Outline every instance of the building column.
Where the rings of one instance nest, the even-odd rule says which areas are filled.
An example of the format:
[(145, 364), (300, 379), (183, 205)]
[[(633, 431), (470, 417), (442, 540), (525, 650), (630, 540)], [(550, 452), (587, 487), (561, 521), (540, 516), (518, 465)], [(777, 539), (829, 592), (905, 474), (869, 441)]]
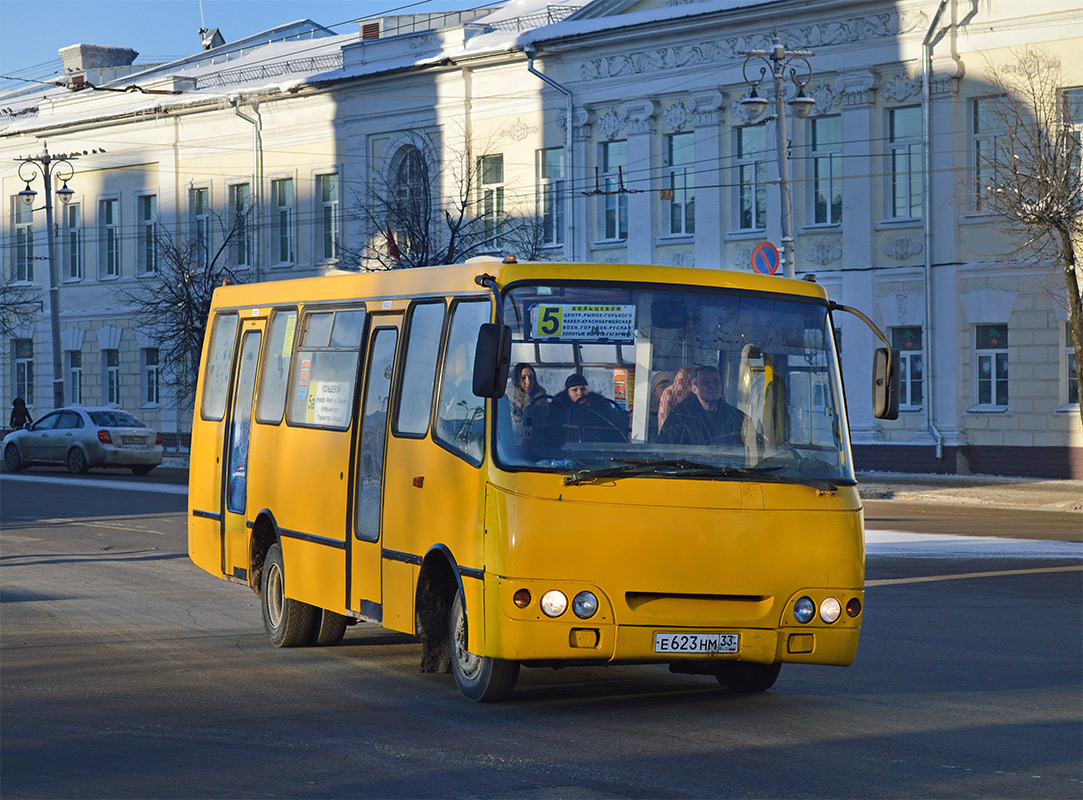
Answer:
[(695, 159), (696, 165), (704, 165), (696, 171), (695, 199), (696, 203), (694, 250), (695, 265), (704, 268), (720, 269), (724, 267), (724, 217), (723, 162), (723, 96), (718, 91), (707, 95), (694, 98), (694, 111)]
[(628, 145), (628, 165), (624, 171), (624, 187), (632, 191), (628, 196), (628, 215), (627, 262), (649, 264), (653, 262), (654, 220), (654, 199), (652, 191), (654, 170), (651, 149), (652, 136), (655, 126), (654, 122), (655, 104), (647, 99), (623, 105), (619, 112), (627, 118), (626, 136)]

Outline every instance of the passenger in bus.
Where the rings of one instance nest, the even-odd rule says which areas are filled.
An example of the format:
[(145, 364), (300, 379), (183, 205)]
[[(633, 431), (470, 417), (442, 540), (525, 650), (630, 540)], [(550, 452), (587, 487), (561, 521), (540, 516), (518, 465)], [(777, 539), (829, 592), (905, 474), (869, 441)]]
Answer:
[(563, 441), (598, 442), (619, 442), (628, 441), (628, 416), (616, 403), (590, 391), (588, 382), (582, 374), (576, 373), (566, 378), (564, 390), (553, 398), (550, 425), (556, 424), (563, 430)]
[(693, 375), (691, 393), (672, 410), (664, 421), (660, 435), (660, 441), (668, 444), (742, 446), (742, 431), (750, 422), (744, 413), (724, 401), (721, 378), (718, 369), (712, 366), (700, 366)]
[(513, 431), (520, 442), (523, 438), (522, 428), (524, 416), (530, 406), (549, 396), (537, 381), (535, 369), (528, 363), (518, 363), (513, 370), (511, 390), (509, 394)]

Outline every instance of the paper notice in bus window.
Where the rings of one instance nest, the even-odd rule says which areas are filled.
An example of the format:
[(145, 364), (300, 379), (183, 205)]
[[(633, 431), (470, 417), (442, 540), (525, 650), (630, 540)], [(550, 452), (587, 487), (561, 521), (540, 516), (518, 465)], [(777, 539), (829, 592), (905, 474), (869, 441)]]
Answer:
[(304, 401), (309, 391), (309, 385), (311, 365), (311, 358), (304, 358), (301, 362), (298, 372), (297, 390), (296, 395), (298, 401)]
[(296, 314), (289, 314), (286, 319), (283, 342), (282, 356), (287, 358), (291, 356), (297, 320)]
[(544, 304), (533, 307), (533, 338), (540, 339), (574, 340), (579, 342), (600, 341), (626, 341), (634, 339), (635, 305), (601, 305)]
[(306, 411), (306, 422), (315, 425), (344, 428), (348, 426), (350, 414), (349, 382), (319, 381), (313, 380), (309, 386)]

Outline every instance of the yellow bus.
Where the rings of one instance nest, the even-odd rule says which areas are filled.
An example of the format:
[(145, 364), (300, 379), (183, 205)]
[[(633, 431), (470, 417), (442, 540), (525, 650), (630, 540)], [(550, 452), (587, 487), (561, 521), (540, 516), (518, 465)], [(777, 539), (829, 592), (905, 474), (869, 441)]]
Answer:
[[(521, 667), (662, 663), (675, 672), (712, 676), (732, 691), (764, 691), (774, 683), (782, 663), (849, 665), (855, 657), (862, 614), (864, 569), (863, 519), (854, 476), (832, 318), (838, 307), (815, 282), (703, 269), (593, 264), (490, 262), (218, 287), (214, 295), (199, 375), (190, 454), (189, 555), (200, 568), (257, 592), (267, 633), (275, 646), (335, 645), (350, 624), (366, 620), (420, 639), (422, 672), (452, 672), (462, 693), (474, 701), (501, 700), (513, 690)], [(874, 357), (874, 414), (897, 415), (898, 354), (881, 347)]]

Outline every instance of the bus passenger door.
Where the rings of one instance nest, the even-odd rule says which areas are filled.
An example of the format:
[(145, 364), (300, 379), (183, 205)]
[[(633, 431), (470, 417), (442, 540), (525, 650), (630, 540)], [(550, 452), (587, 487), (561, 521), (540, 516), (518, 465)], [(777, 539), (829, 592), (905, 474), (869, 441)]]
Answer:
[(383, 513), (384, 475), (385, 454), (388, 439), (389, 409), (396, 361), (395, 356), (399, 337), (400, 315), (378, 314), (370, 318), (370, 333), (365, 364), (364, 392), (361, 400), (359, 432), (355, 453), (353, 511), (354, 520), (350, 559), (349, 598), (350, 608), (359, 612), (367, 619), (383, 621), (381, 568), (382, 558), (381, 526)]
[(239, 353), (233, 377), (232, 406), (230, 410), (223, 462), (224, 468), (225, 505), (223, 517), (224, 531), (222, 573), (247, 581), (249, 564), (248, 530), (246, 523), (249, 453), (253, 416), (253, 403), (260, 349), (265, 320), (247, 320), (242, 324)]

